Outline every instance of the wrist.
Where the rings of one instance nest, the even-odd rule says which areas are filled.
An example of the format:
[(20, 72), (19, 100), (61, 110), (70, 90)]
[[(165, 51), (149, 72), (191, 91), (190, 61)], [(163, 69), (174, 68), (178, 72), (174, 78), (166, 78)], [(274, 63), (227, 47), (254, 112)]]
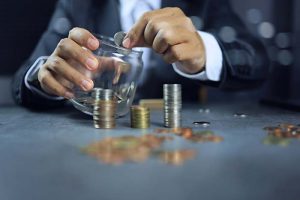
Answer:
[(61, 100), (64, 98), (50, 95), (43, 90), (38, 80), (38, 73), (40, 68), (46, 61), (48, 57), (44, 56), (40, 57), (35, 61), (35, 62), (29, 69), (25, 75), (24, 80), (25, 85), (27, 89), (28, 89), (32, 92), (44, 98), (52, 100)]
[(177, 62), (181, 64), (179, 66), (178, 64), (178, 69), (187, 74), (194, 75), (192, 74), (197, 74), (202, 72), (205, 71), (205, 63), (202, 58), (199, 58), (192, 61), (187, 61)]
[(206, 59), (206, 53), (204, 43), (201, 37), (198, 33), (199, 32), (195, 32), (195, 40), (194, 38), (195, 43), (190, 45), (193, 46), (195, 45), (197, 48), (191, 52), (195, 52), (194, 58), (190, 59), (191, 60), (181, 62), (182, 69), (181, 69), (184, 73), (189, 74), (191, 75), (200, 73), (204, 71), (205, 71)]

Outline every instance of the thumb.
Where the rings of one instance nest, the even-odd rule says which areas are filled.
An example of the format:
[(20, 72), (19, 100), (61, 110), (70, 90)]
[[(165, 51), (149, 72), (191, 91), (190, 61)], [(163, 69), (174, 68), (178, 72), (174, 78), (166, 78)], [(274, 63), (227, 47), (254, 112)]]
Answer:
[(124, 39), (122, 43), (123, 47), (131, 49), (131, 48), (138, 47), (150, 47), (145, 41), (143, 35), (139, 37), (138, 37), (133, 34), (128, 33), (124, 38)]
[(139, 47), (143, 47), (147, 46), (144, 39), (144, 33), (147, 22), (146, 24), (145, 20), (139, 20), (134, 25), (124, 38), (124, 39), (122, 43), (123, 47), (128, 48)]

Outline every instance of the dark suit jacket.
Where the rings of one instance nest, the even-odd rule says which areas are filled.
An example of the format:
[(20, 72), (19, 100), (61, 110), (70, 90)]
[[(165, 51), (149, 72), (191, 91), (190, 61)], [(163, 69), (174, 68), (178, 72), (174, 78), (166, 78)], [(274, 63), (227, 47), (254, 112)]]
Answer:
[[(268, 59), (262, 44), (255, 38), (251, 35), (233, 11), (230, 4), (227, 0), (162, 0), (162, 7), (179, 7), (185, 12), (187, 16), (196, 16), (202, 19), (204, 23), (202, 30), (210, 33), (214, 35), (218, 41), (223, 52), (223, 69), (220, 82), (205, 82), (206, 84), (226, 89), (242, 89), (254, 87), (262, 83), (268, 72)], [(24, 86), (24, 77), (29, 68), (38, 57), (51, 54), (60, 40), (67, 36), (68, 32), (64, 33), (59, 33), (56, 29), (56, 23), (59, 18), (67, 18), (72, 27), (83, 27), (95, 33), (99, 33), (103, 35), (113, 36), (115, 32), (120, 31), (121, 27), (117, 0), (109, 0), (105, 1), (101, 0), (59, 0), (54, 14), (48, 28), (43, 35), (35, 50), (29, 59), (19, 70), (16, 74), (13, 83), (13, 95), (17, 103), (30, 107), (47, 107), (56, 106), (62, 103), (47, 100), (33, 93)], [(162, 85), (165, 83), (181, 83), (183, 86), (183, 99), (196, 100), (198, 87), (204, 82), (186, 79), (175, 73), (171, 66), (163, 62), (159, 56), (153, 53), (152, 56), (154, 68), (148, 72), (147, 79), (137, 90), (137, 98), (153, 98), (162, 97)], [(225, 26), (231, 26), (237, 33), (237, 37), (235, 41), (230, 43), (223, 42), (219, 35), (220, 30)], [(243, 64), (239, 64), (235, 62), (240, 56), (239, 52), (243, 52)]]

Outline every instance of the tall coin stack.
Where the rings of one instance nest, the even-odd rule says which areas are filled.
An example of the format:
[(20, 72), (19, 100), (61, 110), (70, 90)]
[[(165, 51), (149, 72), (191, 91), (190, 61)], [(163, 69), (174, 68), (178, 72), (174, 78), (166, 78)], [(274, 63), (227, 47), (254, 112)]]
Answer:
[(150, 127), (150, 109), (146, 107), (140, 106), (131, 106), (131, 127), (134, 128), (145, 129)]
[(170, 128), (177, 128), (181, 126), (181, 118), (182, 100), (181, 85), (179, 84), (164, 84), (163, 88), (164, 104), (164, 126)]
[(102, 128), (103, 129), (108, 129), (115, 128), (116, 124), (116, 115), (117, 103), (114, 97), (114, 93), (112, 90), (108, 89), (95, 88), (93, 91), (92, 96), (95, 100), (94, 102), (93, 113), (94, 127), (98, 129)]

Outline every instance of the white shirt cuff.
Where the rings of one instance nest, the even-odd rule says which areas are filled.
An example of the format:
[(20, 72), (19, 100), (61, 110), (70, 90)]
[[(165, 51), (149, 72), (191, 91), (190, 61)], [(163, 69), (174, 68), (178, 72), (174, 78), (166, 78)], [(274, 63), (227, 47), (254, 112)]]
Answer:
[(41, 56), (43, 57), (39, 57), (29, 69), (25, 75), (24, 81), (25, 85), (28, 89), (34, 93), (35, 93), (47, 99), (54, 100), (63, 100), (64, 98), (62, 97), (52, 96), (46, 93), (38, 88), (37, 88), (33, 86), (29, 83), (30, 80), (37, 79), (37, 75), (38, 71), (43, 64), (44, 64), (48, 57), (46, 56)]
[(206, 80), (213, 81), (220, 81), (221, 77), (222, 68), (223, 62), (223, 57), (222, 53), (221, 48), (216, 39), (212, 34), (206, 32), (198, 31), (198, 35), (199, 34), (203, 41), (206, 54), (206, 60), (205, 71), (201, 72), (197, 74), (189, 74), (185, 73), (180, 70), (181, 66), (182, 65), (178, 62), (172, 64), (175, 71), (175, 72), (184, 77), (197, 80), (208, 81)]

